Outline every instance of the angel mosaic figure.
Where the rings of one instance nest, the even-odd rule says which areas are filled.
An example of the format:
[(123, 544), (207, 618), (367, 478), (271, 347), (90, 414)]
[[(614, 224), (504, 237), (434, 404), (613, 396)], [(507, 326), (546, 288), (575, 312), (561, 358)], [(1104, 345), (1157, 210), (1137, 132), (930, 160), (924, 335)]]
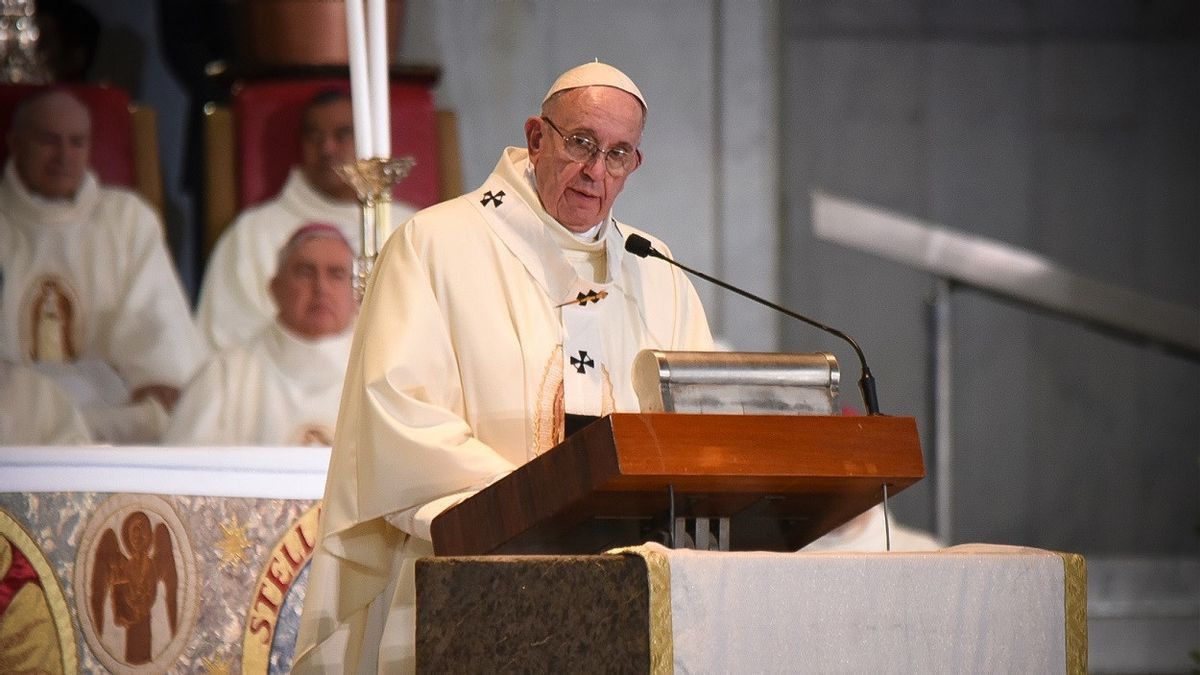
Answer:
[(128, 555), (124, 552), (112, 528), (104, 532), (97, 548), (90, 595), (90, 606), (98, 634), (104, 631), (105, 602), (111, 597), (115, 623), (125, 628), (125, 661), (133, 666), (152, 662), (152, 609), (158, 600), (158, 586), (161, 581), (165, 587), (165, 600), (170, 632), (174, 636), (177, 626), (179, 584), (170, 532), (163, 522), (153, 527), (145, 512), (135, 511), (125, 518), (121, 527), (121, 540)]

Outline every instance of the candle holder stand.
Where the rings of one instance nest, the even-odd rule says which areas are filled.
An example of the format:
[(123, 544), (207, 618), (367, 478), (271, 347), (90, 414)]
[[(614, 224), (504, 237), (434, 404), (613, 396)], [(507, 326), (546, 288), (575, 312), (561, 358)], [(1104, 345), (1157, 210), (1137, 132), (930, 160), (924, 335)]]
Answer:
[(391, 206), (393, 188), (406, 177), (415, 165), (415, 160), (410, 156), (395, 158), (376, 157), (356, 160), (337, 168), (338, 175), (355, 189), (360, 208), (360, 223), (361, 241), (359, 253), (355, 262), (355, 276), (354, 289), (356, 301), (360, 303), (365, 295), (367, 283), (380, 248), (392, 232)]

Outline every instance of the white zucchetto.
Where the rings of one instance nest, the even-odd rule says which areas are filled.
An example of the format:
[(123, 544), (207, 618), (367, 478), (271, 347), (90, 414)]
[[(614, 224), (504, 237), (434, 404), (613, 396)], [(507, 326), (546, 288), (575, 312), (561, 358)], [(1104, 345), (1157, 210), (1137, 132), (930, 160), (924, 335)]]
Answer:
[(588, 86), (607, 86), (617, 88), (634, 96), (640, 103), (644, 111), (649, 110), (646, 102), (639, 89), (629, 77), (615, 67), (596, 61), (575, 67), (565, 72), (558, 77), (551, 86), (543, 99), (543, 103), (555, 94), (561, 91)]

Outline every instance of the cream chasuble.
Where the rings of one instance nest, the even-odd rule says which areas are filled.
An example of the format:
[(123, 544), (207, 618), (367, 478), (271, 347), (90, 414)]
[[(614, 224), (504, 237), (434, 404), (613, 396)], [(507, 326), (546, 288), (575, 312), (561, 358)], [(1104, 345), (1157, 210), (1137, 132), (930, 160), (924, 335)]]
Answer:
[[(358, 202), (331, 200), (311, 186), (298, 167), (294, 167), (279, 195), (240, 214), (218, 241), (208, 261), (196, 313), (196, 320), (203, 334), (215, 349), (222, 349), (251, 339), (275, 318), (276, 307), (269, 294), (268, 284), (276, 269), (279, 251), (293, 233), (304, 225), (316, 222), (330, 224), (339, 228), (357, 256), (361, 239)], [(415, 211), (409, 204), (397, 201), (392, 206), (393, 219), (396, 224), (407, 220)]]
[[(508, 147), (490, 178), (477, 191), (419, 212), (384, 247), (364, 299), (350, 360), (325, 495), (321, 542), (313, 556), (294, 672), (402, 672), (414, 669), (413, 565), (417, 557), (432, 554), (428, 525), (438, 513), (558, 443), (562, 437), (562, 413), (577, 402), (564, 399), (565, 378), (578, 373), (571, 360), (592, 361), (585, 373), (605, 372), (597, 383), (582, 385), (579, 404), (602, 412), (638, 410), (630, 376), (631, 361), (640, 348), (711, 350), (711, 336), (696, 292), (680, 272), (661, 261), (639, 259), (623, 251), (624, 236), (634, 229), (610, 219), (602, 229), (604, 279), (583, 278), (564, 252), (558, 224), (543, 210), (525, 173), (529, 164), (526, 150)], [(596, 345), (596, 357), (567, 353), (578, 337)], [(569, 307), (591, 313), (578, 324), (563, 313)], [(599, 258), (586, 253), (574, 261), (584, 269)], [(603, 299), (580, 304), (590, 292), (605, 290)]]
[[(115, 371), (129, 391), (154, 383), (182, 388), (207, 355), (207, 347), (192, 323), (186, 299), (163, 242), (161, 226), (152, 211), (130, 191), (99, 186), (90, 171), (73, 200), (46, 200), (26, 190), (10, 161), (0, 184), (0, 359), (56, 365), (101, 362)], [(119, 436), (129, 430), (130, 438), (111, 437), (94, 425), (91, 431), (103, 440), (154, 442), (161, 431), (158, 418), (166, 419), (156, 402), (140, 406), (90, 407), (82, 411), (92, 424), (115, 416), (146, 418), (146, 424), (126, 419), (109, 430)]]
[(292, 334), (275, 320), (250, 342), (224, 350), (212, 358), (189, 384), (180, 399), (163, 442), (172, 445), (212, 445), (331, 446), (353, 330), (318, 340), (307, 340)]

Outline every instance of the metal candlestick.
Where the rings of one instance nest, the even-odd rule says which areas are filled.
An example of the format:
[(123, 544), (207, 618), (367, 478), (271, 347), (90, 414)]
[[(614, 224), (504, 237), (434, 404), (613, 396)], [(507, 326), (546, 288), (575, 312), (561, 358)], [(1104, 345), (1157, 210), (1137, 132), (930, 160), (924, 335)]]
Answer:
[(361, 302), (380, 247), (392, 233), (393, 226), (390, 214), (393, 188), (407, 176), (416, 163), (411, 156), (396, 158), (385, 158), (377, 157), (357, 160), (337, 168), (338, 175), (354, 188), (360, 205), (361, 246), (355, 265), (355, 281), (354, 288), (356, 300)]

